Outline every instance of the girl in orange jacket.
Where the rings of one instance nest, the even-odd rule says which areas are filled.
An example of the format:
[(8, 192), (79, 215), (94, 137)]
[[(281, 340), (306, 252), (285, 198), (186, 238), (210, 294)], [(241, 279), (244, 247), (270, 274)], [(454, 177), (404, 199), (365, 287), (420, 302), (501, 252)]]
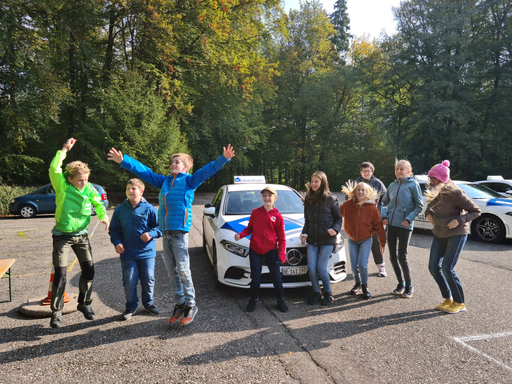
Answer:
[(344, 230), (348, 237), (348, 243), (350, 262), (355, 284), (349, 293), (358, 294), (362, 290), (364, 299), (368, 300), (372, 296), (368, 290), (368, 262), (372, 245), (372, 235), (377, 232), (382, 254), (386, 243), (386, 238), (380, 215), (375, 202), (378, 197), (377, 192), (365, 182), (355, 183), (349, 181), (341, 190), (349, 197), (340, 207), (340, 211), (341, 215), (344, 219)]

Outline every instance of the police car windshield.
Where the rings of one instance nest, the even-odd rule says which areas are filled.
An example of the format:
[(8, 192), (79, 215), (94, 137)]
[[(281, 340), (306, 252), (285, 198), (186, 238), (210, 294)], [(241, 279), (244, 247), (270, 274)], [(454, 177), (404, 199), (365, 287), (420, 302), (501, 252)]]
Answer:
[[(227, 215), (250, 215), (253, 209), (257, 208), (263, 205), (260, 190), (255, 191), (233, 191), (228, 193), (226, 204), (225, 213)], [(276, 200), (275, 207), (282, 214), (288, 214), (303, 213), (304, 211), (303, 202), (294, 190), (278, 190), (278, 199)]]

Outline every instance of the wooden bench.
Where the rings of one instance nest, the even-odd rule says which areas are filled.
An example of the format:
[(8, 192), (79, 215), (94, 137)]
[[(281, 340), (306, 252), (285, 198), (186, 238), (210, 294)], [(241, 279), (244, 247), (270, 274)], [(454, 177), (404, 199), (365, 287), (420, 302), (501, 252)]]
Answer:
[(4, 276), (9, 278), (9, 300), (0, 301), (0, 303), (7, 302), (11, 302), (12, 300), (12, 292), (11, 267), (14, 263), (16, 259), (3, 259), (5, 260), (0, 260), (0, 279), (5, 277)]

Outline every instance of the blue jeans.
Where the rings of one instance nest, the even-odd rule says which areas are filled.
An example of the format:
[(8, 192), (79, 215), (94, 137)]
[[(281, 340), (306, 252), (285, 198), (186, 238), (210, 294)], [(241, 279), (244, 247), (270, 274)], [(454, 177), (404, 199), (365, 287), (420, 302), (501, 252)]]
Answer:
[(464, 296), (461, 284), (454, 270), (456, 264), (467, 239), (467, 235), (459, 235), (446, 238), (434, 237), (431, 248), (429, 262), (429, 270), (439, 287), (444, 298), (453, 297), (453, 300), (458, 303), (464, 303)]
[(195, 290), (193, 284), (190, 267), (190, 260), (188, 250), (188, 233), (177, 233), (170, 233), (164, 232), (163, 237), (163, 249), (164, 261), (175, 297), (175, 303), (180, 304), (184, 304), (187, 306), (195, 306)]
[(368, 263), (371, 249), (372, 245), (372, 237), (361, 241), (354, 241), (348, 238), (348, 244), (350, 259), (351, 266), (353, 277), (356, 283), (366, 285), (368, 284)]
[(319, 276), (322, 281), (324, 292), (331, 292), (330, 281), (330, 277), (327, 268), (329, 258), (334, 249), (334, 245), (317, 245), (307, 244), (307, 250), (308, 272), (314, 291), (320, 293)]
[(136, 260), (127, 260), (121, 259), (121, 263), (123, 276), (123, 286), (125, 291), (126, 301), (126, 310), (134, 313), (138, 305), (137, 288), (139, 278), (141, 283), (142, 303), (145, 308), (149, 307), (153, 304), (153, 300), (155, 280), (154, 275), (155, 257)]
[(261, 276), (263, 261), (265, 261), (269, 269), (271, 278), (273, 282), (275, 295), (278, 301), (284, 299), (284, 292), (281, 273), (280, 269), (277, 249), (272, 250), (263, 255), (258, 254), (254, 250), (250, 249), (249, 254), (251, 273), (250, 294), (250, 298), (257, 301), (259, 297), (259, 292), (261, 281)]

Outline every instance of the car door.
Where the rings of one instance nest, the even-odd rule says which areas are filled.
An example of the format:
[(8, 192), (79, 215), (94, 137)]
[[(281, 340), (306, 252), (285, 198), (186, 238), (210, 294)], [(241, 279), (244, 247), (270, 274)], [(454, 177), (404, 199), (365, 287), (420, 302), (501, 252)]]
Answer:
[(204, 215), (204, 233), (206, 246), (209, 253), (211, 254), (212, 246), (216, 231), (218, 230), (217, 225), (217, 221), (219, 220), (221, 205), (223, 198), (225, 190), (224, 188), (220, 188), (213, 200), (212, 204), (215, 209), (215, 217), (208, 216)]
[(36, 199), (36, 203), (39, 209), (39, 213), (55, 213), (56, 207), (55, 192), (51, 184), (43, 189), (39, 192)]

